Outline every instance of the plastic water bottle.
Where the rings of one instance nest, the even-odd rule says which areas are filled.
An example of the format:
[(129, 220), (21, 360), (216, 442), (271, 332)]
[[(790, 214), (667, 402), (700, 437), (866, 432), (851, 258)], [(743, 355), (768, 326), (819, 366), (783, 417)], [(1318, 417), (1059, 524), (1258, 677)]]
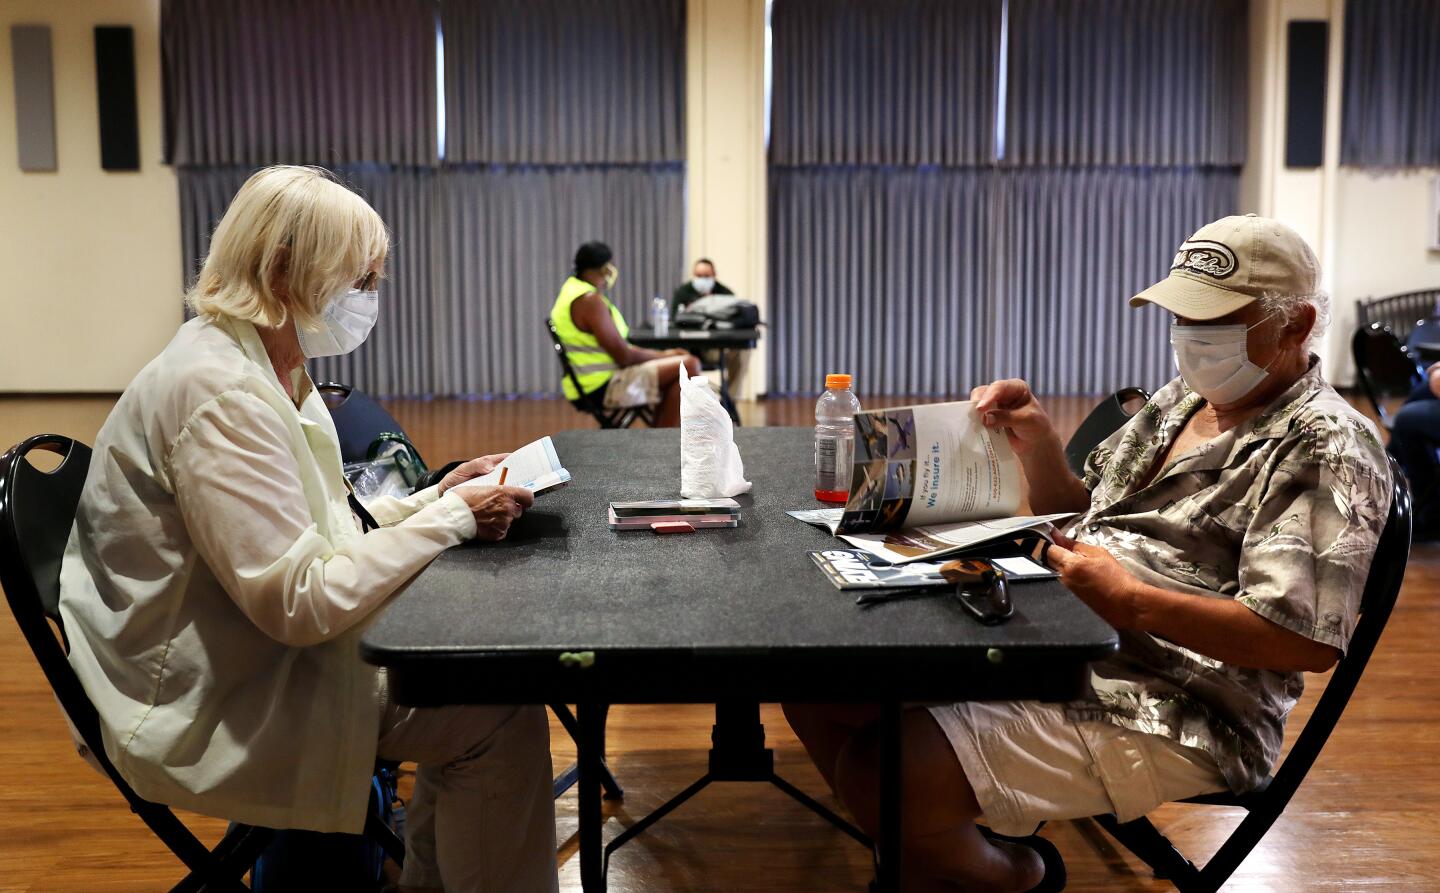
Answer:
[(815, 497), (823, 502), (844, 504), (848, 499), (854, 454), (854, 431), (853, 418), (862, 408), (852, 389), (852, 377), (848, 374), (828, 374), (825, 381), (826, 389), (816, 404), (815, 451), (816, 482)]
[(652, 299), (650, 314), (650, 319), (653, 331), (656, 336), (668, 336), (668, 330), (670, 310), (668, 302), (662, 297), (658, 295)]

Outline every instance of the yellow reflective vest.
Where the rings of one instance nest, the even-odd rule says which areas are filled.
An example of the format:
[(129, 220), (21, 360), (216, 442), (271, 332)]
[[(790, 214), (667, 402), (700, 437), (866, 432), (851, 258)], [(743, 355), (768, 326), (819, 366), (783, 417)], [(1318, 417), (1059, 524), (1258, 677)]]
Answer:
[[(563, 284), (550, 315), (569, 362), (574, 370), (584, 393), (592, 393), (605, 386), (619, 367), (599, 343), (594, 335), (580, 330), (572, 320), (571, 309), (575, 300), (598, 289), (593, 285), (572, 275)], [(604, 294), (600, 293), (622, 338), (628, 338), (629, 327), (620, 311)], [(567, 375), (561, 383), (566, 399), (573, 401), (581, 397)]]

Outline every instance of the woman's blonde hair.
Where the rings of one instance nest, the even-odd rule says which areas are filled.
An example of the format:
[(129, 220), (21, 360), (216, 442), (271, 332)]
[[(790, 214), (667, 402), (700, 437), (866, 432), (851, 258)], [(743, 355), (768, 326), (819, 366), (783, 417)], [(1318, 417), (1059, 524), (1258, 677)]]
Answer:
[(235, 196), (215, 230), (201, 272), (185, 298), (197, 314), (210, 317), (228, 316), (268, 327), (278, 326), (292, 315), (300, 327), (317, 330), (324, 307), (379, 263), (383, 265), (389, 249), (389, 234), (380, 216), (359, 196), (339, 183), (330, 172), (318, 167), (279, 165), (262, 169), (250, 177)]

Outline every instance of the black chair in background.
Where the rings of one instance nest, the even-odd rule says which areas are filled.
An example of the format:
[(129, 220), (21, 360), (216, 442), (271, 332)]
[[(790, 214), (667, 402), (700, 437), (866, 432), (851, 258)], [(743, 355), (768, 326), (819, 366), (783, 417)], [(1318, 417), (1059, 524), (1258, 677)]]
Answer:
[(1363, 327), (1378, 323), (1382, 326), (1388, 326), (1402, 343), (1408, 341), (1417, 323), (1435, 315), (1440, 298), (1440, 289), (1424, 289), (1375, 299), (1356, 301), (1356, 325)]
[(546, 316), (544, 323), (552, 343), (553, 349), (560, 363), (563, 377), (569, 380), (580, 397), (570, 402), (580, 411), (590, 415), (604, 429), (628, 428), (638, 421), (650, 427), (654, 427), (655, 411), (653, 407), (646, 406), (615, 409), (607, 409), (603, 403), (603, 393), (598, 391), (587, 393), (581, 388), (578, 376), (569, 360), (562, 342), (552, 320)]
[(373, 398), (350, 385), (334, 382), (325, 382), (315, 385), (330, 412), (340, 442), (342, 461), (347, 463), (364, 461), (369, 458), (369, 447), (384, 433), (404, 434), (403, 428), (385, 408)]
[[(370, 445), (383, 434), (406, 435), (399, 422), (375, 400), (352, 386), (334, 381), (316, 385), (330, 412), (342, 449), (342, 457), (345, 462), (361, 461), (367, 458)], [(567, 704), (548, 705), (574, 740), (579, 734), (578, 722)], [(554, 779), (554, 795), (557, 799), (576, 783), (579, 768), (573, 764)], [(623, 798), (623, 791), (606, 764), (602, 760), (602, 786), (608, 799)], [(421, 483), (429, 487), (429, 480), (458, 463), (452, 463), (423, 478)]]
[(1067, 463), (1074, 474), (1083, 479), (1086, 459), (1096, 446), (1122, 427), (1151, 396), (1140, 388), (1129, 387), (1120, 389), (1097, 405), (1082, 422), (1065, 447)]
[(1284, 757), (1277, 772), (1254, 791), (1239, 795), (1226, 793), (1197, 797), (1182, 802), (1245, 809), (1246, 816), (1202, 869), (1183, 856), (1146, 817), (1120, 825), (1112, 815), (1095, 817), (1098, 823), (1155, 871), (1156, 877), (1171, 880), (1182, 893), (1214, 893), (1224, 884), (1284, 811), (1340, 719), (1388, 621), (1401, 587), (1411, 545), (1412, 509), (1408, 483), (1397, 461), (1389, 460), (1393, 479), (1392, 500), (1388, 519), (1379, 541), (1362, 597), (1360, 617), (1346, 653), (1334, 669), (1332, 676), (1293, 747)]
[(1409, 395), (1425, 381), (1424, 372), (1417, 360), (1409, 353), (1389, 326), (1377, 321), (1357, 328), (1352, 338), (1352, 352), (1360, 386), (1372, 405), (1382, 425), (1387, 429), (1393, 427), (1393, 418), (1386, 405), (1387, 400)]
[[(207, 890), (241, 893), (247, 889), (240, 880), (275, 834), (272, 830), (235, 824), (213, 848), (206, 847), (167, 807), (141, 799), (112, 765), (104, 749), (98, 715), (67, 660), (69, 645), (58, 608), (60, 566), (88, 469), (91, 452), (86, 445), (59, 435), (41, 435), (30, 438), (0, 456), (0, 579), (12, 612), (51, 688), (87, 750), (130, 807), (190, 871), (171, 892)], [(32, 464), (28, 456), (41, 450), (60, 455), (60, 465), (46, 472)]]

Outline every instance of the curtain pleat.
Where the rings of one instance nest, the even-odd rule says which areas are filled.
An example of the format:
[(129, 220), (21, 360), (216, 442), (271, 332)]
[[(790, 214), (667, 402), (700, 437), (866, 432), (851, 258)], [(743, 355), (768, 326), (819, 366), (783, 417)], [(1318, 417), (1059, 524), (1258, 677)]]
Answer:
[(1245, 158), (1248, 56), (1246, 1), (1236, 0), (1009, 0), (1009, 30), (1005, 164), (1017, 165), (1090, 165), (1239, 166)]
[(438, 235), (437, 249), (448, 261), (438, 267), (435, 288), (439, 296), (434, 361), (439, 382), (436, 393), (469, 394), (553, 393), (558, 387), (561, 371), (543, 326), (580, 243), (595, 239), (611, 245), (621, 275), (611, 295), (631, 324), (643, 323), (650, 299), (668, 294), (684, 265), (682, 232), (673, 222), (683, 218), (684, 169), (676, 164), (665, 171), (619, 167), (443, 168), (436, 193), (437, 213), (447, 224)]
[(438, 161), (435, 38), (436, 9), (433, 0), (165, 0), (162, 9), (162, 56), (164, 71), (166, 162), (178, 165), (255, 165), (279, 162), (339, 165), (367, 162), (428, 166)]
[(1440, 165), (1440, 3), (1426, 0), (1350, 0), (1345, 11), (1343, 108), (1341, 126), (1341, 163), (1354, 166), (1392, 168)]
[[(772, 391), (813, 394), (829, 372), (852, 372), (864, 394), (967, 396), (973, 386), (1001, 377), (1023, 376), (1045, 393), (1095, 393), (1133, 384), (1153, 389), (1174, 376), (1164, 313), (1129, 309), (1127, 298), (1165, 276), (1177, 245), (1206, 222), (1237, 211), (1239, 172), (1245, 149), (1246, 6), (1243, 0), (1009, 0), (1008, 81), (1004, 159), (994, 155), (996, 86), (983, 62), (999, 43), (999, 5), (851, 0), (777, 0), (773, 16), (774, 86), (769, 179), (769, 225)], [(947, 77), (947, 64), (963, 56), (969, 79)]]
[[(651, 297), (668, 294), (684, 264), (682, 231), (673, 222), (683, 218), (684, 170), (677, 164), (662, 172), (621, 167), (529, 168), (337, 168), (336, 176), (372, 204), (391, 229), (392, 245), (381, 293), (381, 315), (369, 339), (351, 355), (313, 360), (309, 367), (316, 380), (339, 380), (380, 396), (464, 395), (475, 396), (547, 395), (557, 391), (560, 371), (541, 323), (569, 272), (574, 250), (584, 241), (599, 239), (613, 246), (622, 275), (612, 295), (631, 323), (642, 322)], [(179, 177), (187, 283), (194, 280), (212, 232), (235, 193), (253, 171), (248, 168), (180, 168)]]
[(777, 0), (772, 15), (773, 55), (770, 160), (777, 165), (842, 164), (973, 165), (993, 159), (1000, 0)]
[(684, 160), (685, 10), (684, 0), (528, 0), (524, 4), (476, 0), (446, 0), (440, 5), (445, 46), (446, 158), (449, 162), (522, 164), (673, 163)]
[(1039, 392), (1093, 394), (1133, 385), (1153, 390), (1175, 376), (1168, 336), (1169, 315), (1152, 308), (1130, 308), (1128, 298), (1166, 276), (1176, 247), (1202, 225), (1234, 211), (1238, 202), (1238, 176), (1231, 170), (1100, 169), (1014, 169), (997, 176), (990, 192), (990, 224), (996, 234), (994, 276), (990, 290), (995, 309), (993, 361), (978, 378), (1025, 377)]

